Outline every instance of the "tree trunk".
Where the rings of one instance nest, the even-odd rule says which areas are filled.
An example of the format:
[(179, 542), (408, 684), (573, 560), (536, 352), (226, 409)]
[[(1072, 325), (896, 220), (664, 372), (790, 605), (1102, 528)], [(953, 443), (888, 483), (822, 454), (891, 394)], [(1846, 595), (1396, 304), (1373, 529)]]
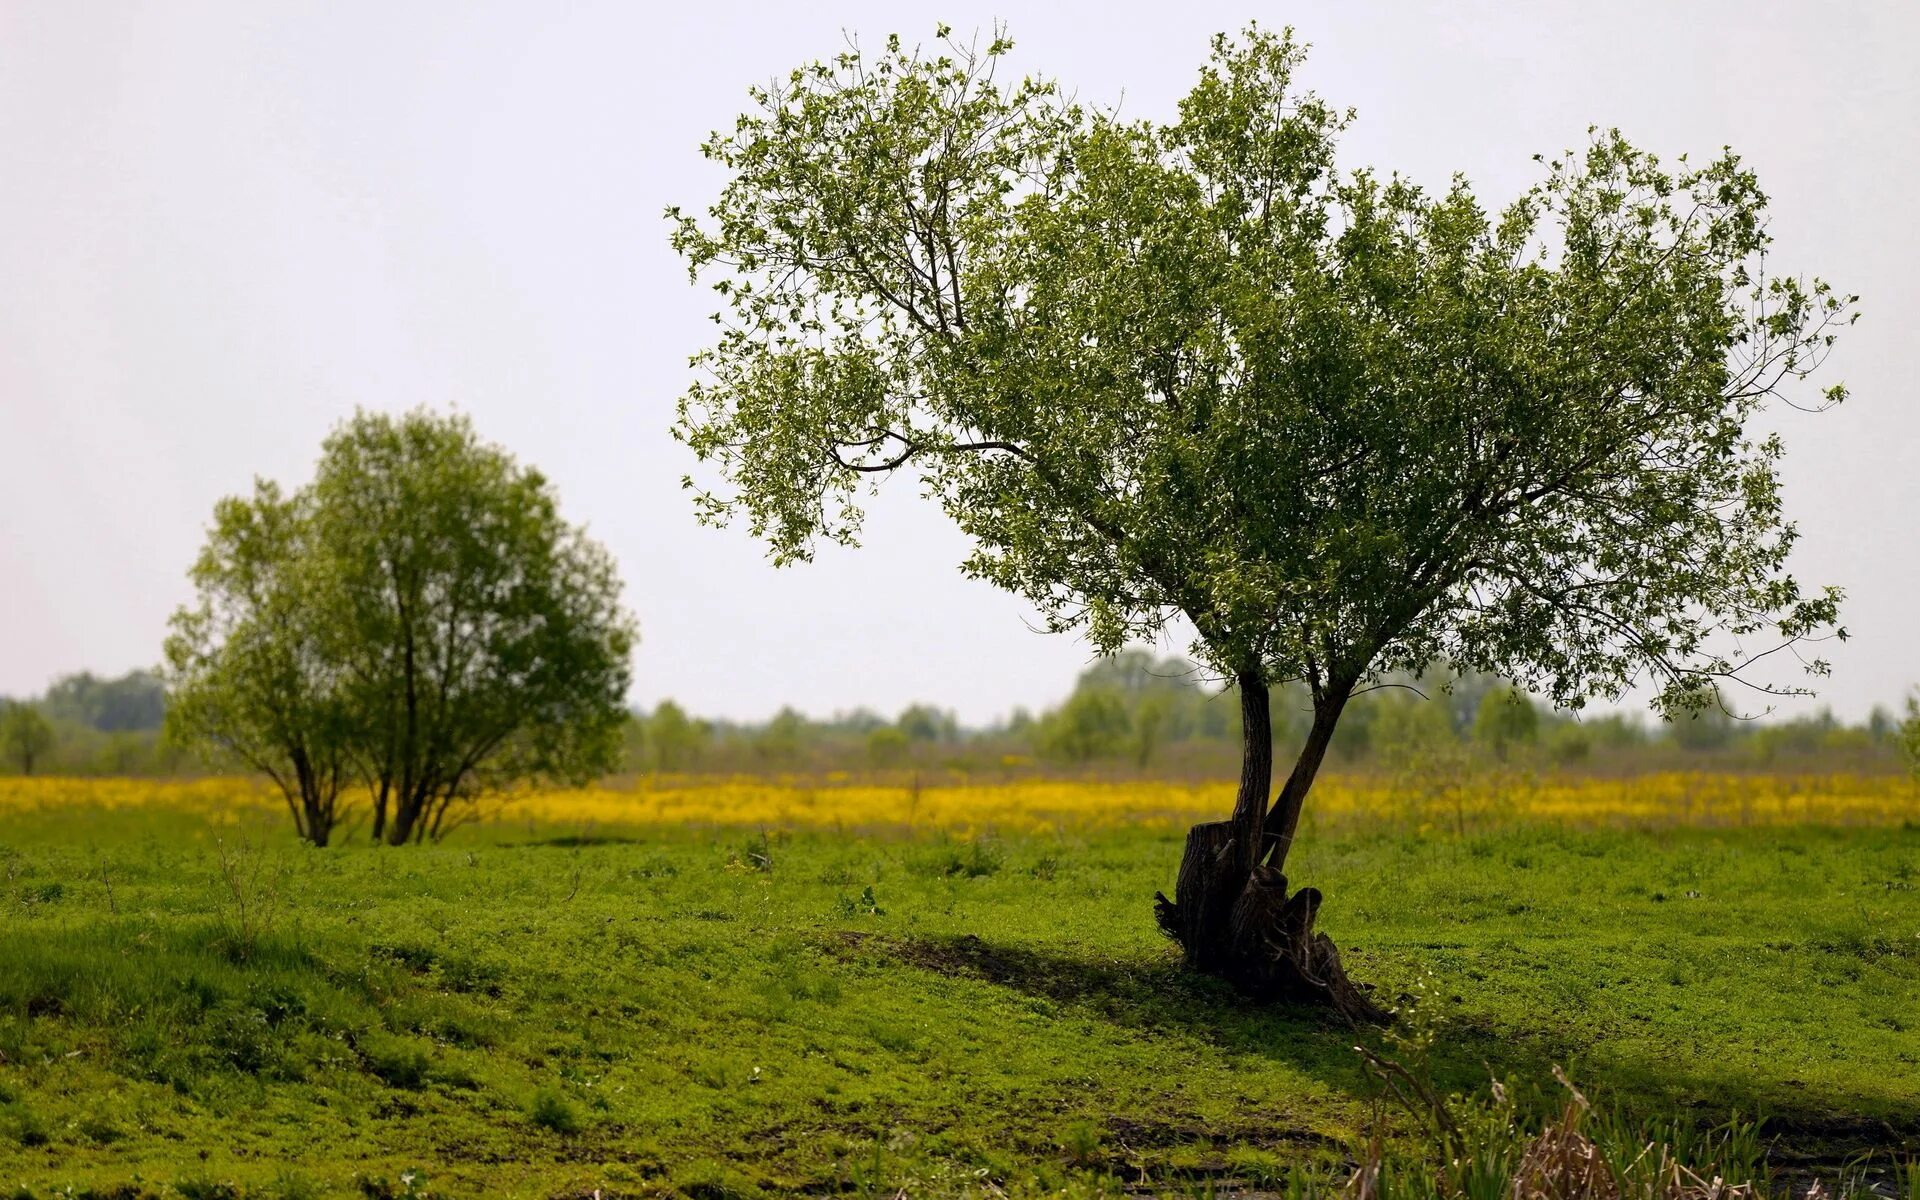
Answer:
[(388, 804), (390, 788), (390, 776), (383, 772), (380, 778), (374, 801), (372, 826), (370, 835), (373, 842), (379, 844), (383, 841), (388, 815)]
[(414, 828), (419, 816), (419, 809), (411, 802), (409, 797), (401, 796), (397, 798), (392, 816), (386, 830), (386, 840), (388, 845), (399, 846), (405, 845), (413, 838)]
[(395, 790), (393, 811), (386, 832), (388, 845), (401, 846), (422, 840), (438, 793), (438, 786), (431, 783), (425, 771), (421, 771), (419, 780)]
[(333, 822), (332, 805), (316, 796), (307, 804), (307, 839), (316, 847), (323, 848), (328, 845)]
[[(1353, 1022), (1385, 1022), (1389, 1017), (1346, 977), (1333, 942), (1313, 928), (1322, 895), (1313, 887), (1288, 895), (1286, 878), (1280, 871), (1307, 793), (1351, 688), (1336, 691), (1317, 702), (1314, 725), (1272, 815), (1266, 811), (1272, 772), (1272, 735), (1269, 687), (1259, 672), (1242, 671), (1237, 678), (1243, 721), (1243, 767), (1232, 819), (1195, 825), (1189, 831), (1173, 901), (1156, 893), (1156, 915), (1162, 930), (1179, 943), (1189, 968), (1224, 977), (1255, 998), (1330, 1006)], [(1279, 857), (1271, 866), (1259, 861), (1272, 852)]]
[(322, 847), (325, 843), (325, 831), (318, 826), (316, 816), (319, 805), (319, 779), (304, 748), (296, 744), (291, 755), (299, 801), (294, 813), (297, 830), (301, 838)]
[(1264, 819), (1263, 828), (1266, 835), (1265, 858), (1275, 870), (1283, 869), (1294, 839), (1304, 802), (1322, 763), (1341, 714), (1351, 695), (1351, 685), (1330, 689), (1316, 701), (1314, 719), (1293, 770), (1275, 803)]

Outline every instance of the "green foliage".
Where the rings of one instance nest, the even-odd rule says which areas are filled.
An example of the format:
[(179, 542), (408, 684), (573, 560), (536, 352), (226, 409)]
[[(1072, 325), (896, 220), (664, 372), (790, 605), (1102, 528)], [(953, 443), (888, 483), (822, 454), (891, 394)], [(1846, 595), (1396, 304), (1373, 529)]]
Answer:
[(895, 767), (907, 760), (911, 747), (909, 736), (897, 727), (883, 726), (870, 731), (867, 741), (867, 760), (874, 766), (883, 768)]
[(52, 725), (36, 706), (18, 701), (0, 705), (0, 751), (22, 775), (31, 775), (53, 746), (54, 734)]
[(1007, 732), (1026, 737), (1041, 755), (1058, 762), (1082, 764), (1104, 759), (1126, 759), (1137, 769), (1148, 769), (1171, 747), (1203, 740), (1238, 743), (1237, 704), (1232, 694), (1209, 691), (1200, 684), (1198, 668), (1181, 658), (1157, 658), (1144, 649), (1130, 649), (1099, 659), (1081, 673), (1067, 701), (1035, 721), (1027, 715)]
[[(44, 700), (17, 702), (40, 711), (47, 719), (49, 739), (34, 741), (38, 751), (33, 755), (32, 773), (77, 776), (151, 776), (177, 774), (184, 758), (178, 747), (166, 743), (157, 730), (147, 729), (104, 731), (66, 714), (51, 715)], [(5, 731), (7, 701), (0, 700), (0, 773), (26, 773), (17, 748), (7, 749)]]
[(42, 705), (50, 716), (74, 721), (104, 733), (158, 731), (163, 724), (166, 706), (165, 684), (158, 675), (147, 671), (134, 671), (116, 679), (101, 678), (87, 671), (65, 676), (49, 687)]
[(1849, 727), (1838, 721), (1830, 710), (1823, 709), (1814, 715), (1760, 724), (1746, 736), (1746, 749), (1756, 761), (1764, 765), (1822, 758), (1830, 761), (1857, 762), (1870, 760), (1883, 740), (1875, 736), (1871, 727)]
[(1538, 739), (1539, 717), (1531, 699), (1517, 689), (1508, 689), (1504, 691), (1489, 691), (1480, 702), (1473, 726), (1473, 737), (1503, 761), (1516, 749), (1532, 746)]
[(1079, 1167), (1091, 1167), (1103, 1164), (1104, 1139), (1101, 1128), (1095, 1123), (1083, 1118), (1070, 1121), (1059, 1136), (1059, 1147), (1069, 1162)]
[(344, 669), (330, 644), (337, 618), (327, 610), (324, 562), (314, 546), (311, 495), (305, 491), (289, 496), (272, 481), (257, 480), (252, 498), (224, 498), (216, 506), (208, 541), (190, 572), (199, 600), (175, 613), (166, 649), (170, 672), (169, 737), (221, 764), (233, 763), (268, 774), (283, 793), (301, 836), (318, 845), (327, 844), (352, 773), (353, 712)]
[(434, 1200), (436, 1193), (430, 1190), (427, 1173), (417, 1167), (400, 1170), (396, 1177), (391, 1179), (383, 1174), (357, 1175), (354, 1181), (361, 1196), (368, 1200)]
[(1735, 721), (1716, 688), (1705, 687), (1673, 700), (1662, 713), (1668, 734), (1677, 745), (1688, 750), (1715, 750), (1727, 745), (1735, 735)]
[(1376, 753), (1403, 767), (1458, 743), (1445, 702), (1403, 689), (1393, 689), (1380, 693), (1372, 699), (1367, 741)]
[(1000, 842), (996, 838), (981, 836), (959, 841), (940, 839), (924, 851), (907, 859), (908, 870), (921, 876), (977, 879), (997, 874), (1005, 866), (1006, 854)]
[(807, 731), (807, 721), (798, 711), (790, 707), (784, 707), (755, 735), (755, 753), (763, 764), (774, 766), (792, 766), (797, 762)]
[(1083, 763), (1114, 755), (1124, 746), (1131, 726), (1130, 714), (1123, 700), (1113, 692), (1101, 689), (1077, 689), (1059, 709), (1049, 715), (1038, 727), (1035, 741), (1042, 753), (1070, 763)]
[(1143, 697), (1135, 708), (1130, 720), (1133, 760), (1136, 767), (1144, 769), (1150, 766), (1164, 739), (1171, 706), (1165, 697), (1157, 694)]
[(579, 1132), (582, 1126), (579, 1112), (563, 1093), (551, 1087), (544, 1087), (535, 1093), (528, 1106), (528, 1119), (535, 1125), (559, 1134), (571, 1134)]
[(172, 694), (168, 731), (183, 743), (268, 774), (282, 790), (303, 836), (324, 845), (341, 814), (342, 793), (352, 780), (364, 783), (373, 799), (372, 834), (397, 844), (438, 835), (460, 820), (473, 796), (527, 779), (585, 780), (618, 764), (635, 626), (618, 604), (620, 586), (609, 554), (561, 519), (548, 481), (479, 439), (467, 419), (420, 412), (397, 418), (362, 412), (328, 436), (314, 482), (291, 494), (263, 479), (251, 498), (224, 499), (193, 575), (199, 599), (175, 615), (167, 649)]
[(710, 727), (704, 722), (691, 720), (680, 706), (670, 699), (659, 703), (645, 723), (646, 738), (655, 764), (661, 771), (674, 772), (685, 770), (695, 765), (710, 735)]
[(1595, 740), (1592, 733), (1580, 723), (1568, 721), (1554, 723), (1549, 729), (1546, 739), (1547, 751), (1555, 762), (1569, 766), (1585, 763), (1591, 758)]
[(1618, 713), (1602, 717), (1584, 716), (1580, 722), (1582, 728), (1588, 731), (1596, 746), (1617, 749), (1644, 746), (1650, 740), (1646, 728), (1637, 718), (1631, 719)]
[(869, 484), (907, 465), (976, 545), (966, 570), (1033, 601), (1053, 629), (1081, 629), (1106, 651), (1190, 619), (1201, 659), (1224, 676), (1303, 681), (1330, 712), (1367, 681), (1446, 657), (1464, 669), (1503, 675), (1563, 706), (1619, 693), (1649, 673), (1672, 701), (1751, 664), (1765, 633), (1792, 643), (1833, 629), (1839, 593), (1803, 590), (1784, 567), (1796, 533), (1780, 510), (1777, 438), (1754, 433), (1749, 422), (1816, 368), (1854, 303), (1822, 282), (1768, 273), (1765, 196), (1734, 154), (1668, 169), (1611, 130), (1544, 166), (1540, 183), (1492, 213), (1459, 181), (1433, 195), (1398, 177), (1335, 171), (1335, 141), (1350, 117), (1292, 83), (1303, 53), (1290, 36), (1251, 28), (1240, 41), (1221, 37), (1173, 123), (1157, 124), (1065, 102), (1050, 82), (1002, 83), (995, 70), (1011, 43), (844, 54), (750, 93), (757, 107), (703, 147), (729, 179), (704, 221), (672, 209), (673, 241), (694, 274), (711, 273), (726, 310), (675, 430), (726, 485), (697, 493), (704, 519), (742, 518), (781, 563), (809, 557), (817, 541), (855, 542)]
[(929, 705), (913, 704), (903, 711), (895, 724), (910, 740), (917, 742), (952, 741), (957, 735), (958, 729), (957, 722), (951, 713)]
[[(865, 708), (829, 716), (790, 715), (777, 733), (763, 724), (697, 720), (672, 701), (623, 721), (621, 760), (627, 771), (736, 773), (777, 765), (781, 771), (820, 773), (918, 769), (996, 775), (1087, 767), (1183, 777), (1227, 775), (1241, 749), (1236, 686), (1217, 687), (1204, 671), (1181, 657), (1159, 657), (1143, 648), (1132, 648), (1093, 661), (1078, 677), (1074, 690), (1101, 690), (1127, 709), (1127, 736), (1081, 764), (1049, 751), (1039, 736), (1055, 714), (1017, 709), (1004, 721), (983, 727), (962, 727), (949, 709), (919, 703), (902, 712), (903, 728)], [(1846, 725), (1827, 713), (1736, 722), (1709, 711), (1705, 721), (1725, 726), (1719, 737), (1650, 738), (1646, 725), (1631, 715), (1538, 716), (1547, 762), (1610, 771), (1674, 768), (1697, 756), (1788, 766), (1796, 770), (1881, 770), (1900, 761), (1891, 714), (1882, 707), (1862, 725)], [(1436, 665), (1416, 675), (1400, 675), (1348, 704), (1332, 746), (1344, 761), (1397, 771), (1451, 770), (1487, 694), (1511, 690), (1508, 680)], [(182, 750), (143, 731), (105, 733), (65, 718), (52, 721), (55, 742), (34, 769), (43, 775), (171, 775), (192, 766)], [(1276, 752), (1300, 743), (1313, 707), (1306, 688), (1288, 684), (1271, 690)], [(0, 771), (19, 769), (0, 753)], [(1411, 687), (1430, 699), (1418, 703)]]
[(369, 1039), (361, 1045), (367, 1072), (393, 1088), (417, 1091), (427, 1082), (430, 1066), (430, 1054), (426, 1046), (413, 1039), (389, 1036)]

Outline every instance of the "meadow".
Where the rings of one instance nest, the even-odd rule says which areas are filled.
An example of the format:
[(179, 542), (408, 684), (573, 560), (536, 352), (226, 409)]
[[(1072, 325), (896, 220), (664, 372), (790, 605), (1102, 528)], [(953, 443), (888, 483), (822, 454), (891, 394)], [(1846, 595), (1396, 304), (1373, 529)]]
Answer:
[(1512, 774), (1418, 786), (1385, 777), (1334, 778), (1319, 790), (1291, 870), (1328, 894), (1321, 921), (1380, 999), (1416, 1010), (1396, 1031), (1356, 1030), (1320, 1013), (1251, 1007), (1220, 984), (1183, 974), (1148, 912), (1153, 891), (1170, 885), (1186, 823), (1224, 811), (1230, 785), (1149, 781), (664, 778), (502, 800), (438, 845), (313, 849), (296, 842), (276, 799), (248, 781), (0, 780), (0, 1185), (21, 1197), (595, 1196), (1210, 1194), (1342, 1173), (1372, 1138), (1413, 1134), (1354, 1045), (1410, 1065), (1446, 1091), (1485, 1095), (1494, 1078), (1543, 1111), (1560, 1103), (1559, 1066), (1620, 1123), (1670, 1122), (1678, 1141), (1729, 1123), (1782, 1170), (1835, 1176), (1860, 1157), (1920, 1151), (1920, 799), (1892, 776), (1655, 775), (1612, 779)]

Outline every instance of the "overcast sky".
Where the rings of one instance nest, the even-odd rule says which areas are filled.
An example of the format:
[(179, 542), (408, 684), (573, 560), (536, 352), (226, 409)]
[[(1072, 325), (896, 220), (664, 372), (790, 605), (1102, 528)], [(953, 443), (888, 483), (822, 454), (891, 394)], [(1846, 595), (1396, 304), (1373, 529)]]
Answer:
[(937, 19), (964, 31), (1009, 21), (1018, 69), (1058, 77), (1085, 101), (1120, 101), (1133, 116), (1168, 116), (1218, 30), (1291, 22), (1313, 46), (1305, 81), (1359, 113), (1344, 158), (1440, 184), (1457, 169), (1495, 204), (1535, 179), (1531, 155), (1580, 143), (1589, 124), (1616, 125), (1663, 156), (1735, 146), (1774, 199), (1775, 262), (1861, 293), (1865, 316), (1829, 364), (1854, 394), (1839, 412), (1785, 417), (1789, 509), (1805, 533), (1796, 568), (1808, 581), (1846, 586), (1850, 632), (1822, 698), (1852, 717), (1920, 682), (1920, 421), (1912, 391), (1920, 169), (1920, 6), (1913, 3), (1459, 3), (852, 3), (124, 3), (0, 2), (0, 694), (36, 692), (58, 673), (151, 665), (216, 498), (248, 488), (254, 474), (303, 482), (326, 429), (356, 407), (454, 406), (557, 482), (565, 510), (617, 553), (643, 630), (634, 700), (675, 697), (699, 712), (753, 719), (790, 702), (810, 712), (938, 700), (973, 722), (1058, 699), (1089, 654), (1083, 643), (1033, 632), (1023, 604), (957, 574), (963, 540), (907, 487), (874, 510), (863, 549), (776, 571), (744, 531), (699, 528), (677, 483), (691, 463), (666, 430), (712, 306), (665, 246), (664, 206), (704, 206), (720, 184), (695, 147), (742, 109), (747, 86), (839, 48), (843, 30), (927, 40)]

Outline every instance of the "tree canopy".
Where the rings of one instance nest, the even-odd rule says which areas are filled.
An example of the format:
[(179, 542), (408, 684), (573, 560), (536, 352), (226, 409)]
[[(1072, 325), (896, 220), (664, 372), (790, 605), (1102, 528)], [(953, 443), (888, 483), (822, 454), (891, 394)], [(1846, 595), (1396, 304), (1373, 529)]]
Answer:
[(1065, 102), (1050, 82), (999, 83), (994, 72), (1011, 44), (843, 55), (796, 71), (704, 149), (731, 177), (705, 221), (674, 210), (676, 246), (725, 298), (721, 333), (682, 403), (679, 433), (725, 482), (698, 497), (709, 518), (742, 516), (784, 562), (858, 535), (865, 484), (907, 465), (977, 544), (967, 570), (1029, 597), (1058, 629), (1082, 628), (1106, 649), (1187, 616), (1209, 666), (1333, 690), (1438, 659), (1508, 677), (1565, 705), (1648, 681), (1679, 696), (1751, 662), (1753, 635), (1818, 636), (1834, 625), (1836, 593), (1803, 590), (1784, 568), (1795, 534), (1779, 506), (1779, 440), (1749, 430), (1755, 411), (1818, 364), (1852, 298), (1766, 267), (1765, 196), (1734, 154), (1668, 168), (1611, 130), (1544, 164), (1541, 182), (1495, 213), (1460, 178), (1434, 193), (1401, 178), (1335, 170), (1336, 137), (1351, 118), (1293, 83), (1303, 52), (1288, 34), (1252, 29), (1239, 41), (1222, 38), (1174, 122), (1159, 124)]

